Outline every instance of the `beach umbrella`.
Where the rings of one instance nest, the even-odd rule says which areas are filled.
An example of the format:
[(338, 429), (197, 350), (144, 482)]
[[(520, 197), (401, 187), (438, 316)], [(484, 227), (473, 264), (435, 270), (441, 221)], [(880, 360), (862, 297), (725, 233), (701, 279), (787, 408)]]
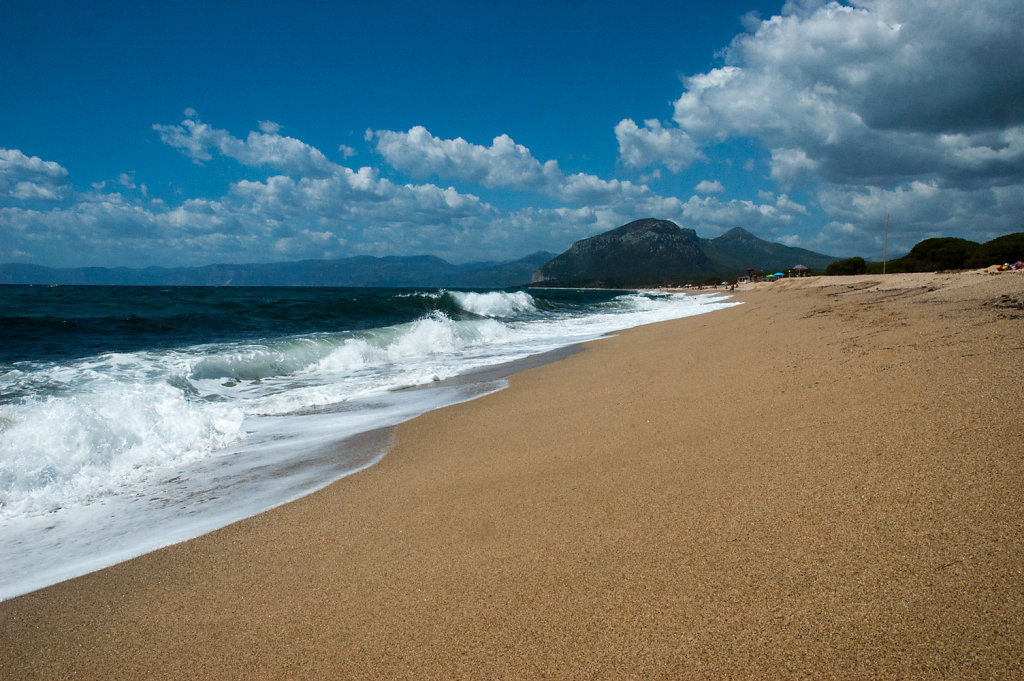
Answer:
[(793, 269), (800, 270), (806, 270), (809, 268), (801, 264), (797, 264), (799, 265), (795, 265)]
[(783, 277), (786, 275), (782, 272), (777, 272), (770, 276), (779, 277)]

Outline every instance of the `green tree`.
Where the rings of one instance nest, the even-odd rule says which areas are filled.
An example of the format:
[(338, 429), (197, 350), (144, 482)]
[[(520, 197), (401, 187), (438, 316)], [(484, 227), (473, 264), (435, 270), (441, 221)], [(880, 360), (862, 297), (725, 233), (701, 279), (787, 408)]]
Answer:
[(845, 259), (836, 261), (828, 265), (825, 270), (825, 275), (830, 276), (849, 275), (864, 274), (867, 270), (867, 264), (863, 257), (852, 257)]
[(1019, 232), (1002, 236), (982, 244), (973, 258), (969, 262), (969, 267), (984, 267), (1006, 263), (1013, 263), (1024, 260), (1024, 232)]
[(907, 255), (892, 262), (901, 270), (907, 272), (929, 272), (947, 270), (966, 269), (981, 247), (978, 243), (964, 239), (951, 237), (927, 239), (916, 244)]

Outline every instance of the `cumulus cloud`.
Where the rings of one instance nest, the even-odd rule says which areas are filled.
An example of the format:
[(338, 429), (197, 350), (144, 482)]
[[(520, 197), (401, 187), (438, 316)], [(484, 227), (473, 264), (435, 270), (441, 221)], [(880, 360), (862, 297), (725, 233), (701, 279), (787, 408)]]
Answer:
[(215, 152), (249, 166), (266, 166), (291, 175), (316, 176), (327, 176), (335, 173), (339, 166), (331, 162), (317, 149), (294, 138), (277, 134), (280, 128), (278, 124), (266, 121), (259, 122), (260, 132), (250, 131), (245, 140), (234, 137), (226, 130), (214, 128), (200, 121), (194, 110), (188, 109), (184, 120), (176, 125), (153, 125), (163, 142), (178, 149), (197, 162), (210, 161)]
[[(429, 184), (404, 186), (379, 177), (374, 169), (364, 168), (357, 171), (345, 169), (328, 178), (296, 178), (280, 174), (261, 181), (237, 181), (224, 196), (214, 199), (188, 199), (173, 207), (120, 194), (93, 191), (76, 196), (74, 201), (46, 211), (15, 207), (0, 208), (0, 262), (19, 254), (32, 261), (54, 265), (88, 265), (199, 264), (211, 262), (256, 262), (277, 259), (341, 257), (362, 253), (374, 254), (443, 253), (459, 241), (472, 243), (475, 235), (486, 230), (496, 211), (478, 197)], [(468, 251), (479, 259), (486, 253)]]
[(772, 178), (792, 185), (815, 175), (833, 183), (883, 185), (930, 177), (944, 186), (962, 187), (973, 182), (1017, 182), (1024, 171), (1024, 151), (1018, 143), (1024, 130), (1024, 51), (1018, 49), (1024, 25), (1024, 6), (1016, 0), (950, 0), (946, 2), (868, 0), (851, 5), (810, 1), (788, 4), (783, 14), (757, 24), (755, 31), (737, 37), (726, 52), (727, 66), (683, 79), (686, 90), (674, 104), (674, 119), (681, 131), (703, 141), (738, 135), (759, 137), (772, 152)]
[(890, 189), (874, 187), (832, 187), (819, 194), (823, 209), (833, 220), (825, 229), (824, 235), (835, 242), (881, 244), (887, 216), (890, 224), (889, 244), (893, 249), (906, 251), (921, 239), (959, 234), (964, 224), (974, 225), (970, 238), (983, 241), (1011, 232), (1021, 231), (1024, 212), (1024, 194), (1015, 186), (997, 186), (969, 189), (941, 187), (933, 181), (916, 181)]
[[(420, 127), (407, 133), (371, 132), (385, 157), (408, 174), (449, 176), (454, 180), (528, 192), (542, 204), (503, 210), (470, 193), (428, 182), (403, 183), (371, 167), (353, 169), (326, 160), (314, 147), (274, 132), (252, 132), (243, 140), (199, 121), (193, 111), (180, 125), (155, 127), (164, 141), (199, 162), (229, 156), (248, 166), (271, 169), (264, 179), (239, 179), (219, 198), (188, 198), (175, 205), (147, 197), (145, 185), (131, 171), (79, 193), (69, 189), (67, 172), (57, 164), (9, 150), (0, 155), (4, 190), (12, 197), (29, 180), (40, 188), (65, 188), (65, 200), (50, 210), (0, 204), (0, 261), (16, 257), (52, 265), (187, 264), (349, 256), (354, 254), (431, 253), (454, 259), (493, 259), (496, 253), (519, 254), (539, 249), (564, 250), (572, 241), (605, 231), (642, 216), (657, 216), (700, 229), (710, 236), (738, 225), (773, 233), (783, 231), (804, 208), (770, 193), (761, 203), (677, 198), (656, 194), (646, 184), (582, 173), (564, 174), (554, 161), (540, 162), (523, 146), (502, 134), (489, 146), (436, 138)], [(263, 131), (277, 129), (263, 122)]]
[(616, 179), (606, 180), (587, 173), (565, 174), (554, 160), (542, 162), (536, 159), (528, 148), (504, 134), (495, 137), (489, 147), (471, 143), (461, 138), (443, 139), (434, 136), (422, 126), (415, 126), (407, 132), (393, 131), (367, 131), (367, 139), (376, 141), (375, 150), (393, 167), (421, 179), (435, 176), (445, 179), (477, 183), (489, 188), (506, 188), (536, 191), (565, 202), (580, 205), (591, 204), (634, 203), (657, 198), (646, 185)]
[(791, 200), (786, 194), (775, 197), (762, 197), (763, 203), (746, 200), (734, 200), (724, 201), (712, 196), (692, 196), (681, 208), (681, 221), (687, 224), (697, 226), (702, 235), (713, 236), (738, 226), (753, 232), (765, 238), (774, 238), (800, 224), (801, 219), (810, 215), (807, 207)]
[(299, 217), (330, 218), (341, 215), (349, 220), (358, 215), (357, 221), (403, 221), (407, 223), (434, 223), (447, 219), (486, 214), (492, 209), (478, 197), (430, 184), (418, 185), (400, 185), (379, 177), (374, 169), (364, 167), (358, 171), (347, 169), (329, 178), (293, 178), (286, 176), (275, 176), (263, 181), (242, 181), (235, 184), (220, 203), (237, 213), (283, 220)]
[(600, 205), (618, 203), (625, 201), (636, 202), (655, 197), (645, 185), (638, 185), (629, 181), (611, 180), (604, 180), (593, 175), (580, 173), (570, 175), (562, 177), (549, 189), (549, 193), (567, 202), (578, 205)]
[(712, 181), (707, 180), (703, 180), (694, 187), (694, 191), (701, 194), (710, 194), (721, 193), (725, 191), (724, 185), (720, 182), (716, 180)]
[(54, 201), (62, 199), (66, 194), (68, 171), (56, 162), (43, 160), (38, 157), (25, 155), (21, 150), (0, 148), (0, 197), (8, 197), (20, 200), (31, 200)]
[(7, 259), (18, 252), (24, 260), (41, 264), (76, 266), (121, 264), (127, 265), (167, 263), (168, 247), (190, 252), (189, 245), (175, 236), (160, 219), (160, 215), (117, 193), (90, 192), (75, 196), (73, 200), (42, 210), (12, 206), (0, 209), (0, 257)]
[(787, 188), (805, 184), (817, 175), (820, 163), (809, 158), (806, 151), (802, 149), (786, 148), (771, 149), (771, 178), (780, 185)]
[(666, 128), (656, 119), (644, 121), (644, 127), (640, 127), (631, 119), (624, 119), (615, 126), (615, 133), (618, 143), (620, 159), (628, 166), (642, 169), (660, 163), (676, 174), (702, 156), (695, 141), (686, 132), (674, 127)]
[(375, 150), (393, 167), (421, 179), (436, 175), (440, 177), (481, 184), (487, 187), (510, 187), (520, 189), (537, 189), (561, 174), (556, 161), (550, 161), (543, 164), (536, 160), (525, 146), (516, 143), (506, 134), (495, 137), (489, 147), (470, 143), (461, 138), (445, 139), (434, 137), (424, 126), (415, 126), (407, 132), (391, 131), (368, 131), (367, 138), (376, 141)]
[[(174, 223), (208, 234), (261, 235), (279, 240), (291, 236), (298, 226), (317, 234), (331, 233), (352, 252), (401, 247), (402, 253), (416, 249), (441, 254), (453, 248), (470, 257), (492, 258), (495, 251), (508, 251), (512, 243), (526, 244), (519, 250), (562, 249), (574, 240), (616, 227), (640, 216), (654, 215), (718, 234), (737, 225), (779, 231), (792, 224), (794, 217), (807, 212), (783, 195), (763, 203), (724, 201), (703, 202), (659, 195), (643, 184), (584, 173), (565, 174), (554, 160), (538, 161), (528, 148), (506, 135), (496, 136), (489, 145), (436, 137), (420, 125), (407, 131), (367, 130), (366, 139), (391, 167), (422, 182), (404, 185), (383, 177), (373, 168), (353, 170), (334, 163), (330, 175), (276, 175), (260, 181), (248, 180), (235, 183), (224, 197), (216, 201), (189, 201), (172, 211)], [(237, 139), (199, 122), (194, 116), (172, 130), (160, 130), (168, 142), (196, 158), (217, 153), (243, 159)], [(433, 178), (539, 194), (564, 204), (554, 208), (523, 208), (507, 213), (471, 194), (421, 181)], [(309, 247), (325, 242), (319, 237)], [(646, 130), (657, 130), (649, 121)]]
[[(0, 262), (14, 258), (54, 265), (96, 265), (195, 264), (199, 262), (265, 261), (268, 257), (289, 259), (414, 252), (443, 254), (459, 245), (466, 257), (491, 258), (494, 252), (483, 251), (485, 240), (479, 237), (495, 217), (495, 209), (475, 195), (432, 184), (401, 184), (381, 177), (376, 168), (353, 169), (328, 162), (314, 147), (271, 133), (251, 133), (244, 141), (199, 122), (193, 111), (181, 126), (157, 126), (164, 140), (200, 161), (222, 154), (245, 164), (295, 172), (233, 183), (223, 197), (210, 199), (186, 199), (174, 207), (148, 197), (146, 187), (129, 171), (110, 181), (92, 183), (90, 191), (74, 192), (67, 183), (67, 172), (59, 164), (28, 156), (17, 150), (0, 150)], [(8, 204), (10, 199), (58, 198), (63, 193), (65, 200), (51, 209)]]
[[(259, 235), (264, 247), (280, 255), (287, 250), (291, 257), (337, 257), (382, 249), (384, 253), (415, 247), (425, 252), (436, 252), (451, 246), (451, 233), (471, 223), (480, 223), (493, 214), (494, 208), (476, 196), (430, 184), (409, 185), (396, 183), (380, 177), (376, 169), (366, 167), (356, 170), (341, 167), (330, 177), (296, 177), (276, 175), (261, 181), (244, 180), (234, 183), (226, 195), (217, 200), (192, 200), (172, 211), (174, 223), (208, 234)], [(316, 239), (307, 240), (296, 238), (296, 234), (316, 234)]]
[[(784, 229), (802, 208), (782, 197), (767, 196), (764, 203), (690, 199), (658, 196), (643, 186), (581, 174), (564, 176), (558, 185), (567, 205), (551, 208), (530, 207), (503, 212), (474, 195), (433, 184), (402, 184), (383, 177), (374, 168), (340, 168), (328, 177), (271, 176), (261, 180), (238, 180), (221, 198), (188, 199), (175, 207), (134, 194), (110, 193), (99, 187), (53, 209), (42, 211), (16, 207), (0, 208), (0, 256), (9, 258), (16, 254), (47, 264), (169, 264), (196, 264), (196, 254), (202, 254), (201, 262), (230, 262), (346, 256), (355, 254), (426, 253), (477, 259), (493, 258), (495, 253), (523, 253), (539, 249), (560, 250), (576, 239), (587, 237), (645, 215), (664, 217), (713, 235), (738, 225), (767, 232)], [(74, 253), (74, 261), (46, 260), (45, 253)]]

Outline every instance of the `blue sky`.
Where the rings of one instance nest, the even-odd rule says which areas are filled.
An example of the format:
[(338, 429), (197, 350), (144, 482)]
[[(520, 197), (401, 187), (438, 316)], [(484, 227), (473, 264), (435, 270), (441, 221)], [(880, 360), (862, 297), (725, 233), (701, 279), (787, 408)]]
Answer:
[(189, 265), (374, 255), (434, 254), (453, 262), (512, 259), (540, 249), (560, 252), (574, 242), (640, 217), (663, 217), (711, 238), (737, 226), (769, 239), (841, 256), (881, 257), (886, 215), (890, 215), (890, 255), (930, 236), (960, 236), (982, 241), (1024, 228), (1024, 4), (1016, 0), (934, 0), (654, 2), (260, 2), (12, 2), (0, 24), (0, 261), (62, 266)]

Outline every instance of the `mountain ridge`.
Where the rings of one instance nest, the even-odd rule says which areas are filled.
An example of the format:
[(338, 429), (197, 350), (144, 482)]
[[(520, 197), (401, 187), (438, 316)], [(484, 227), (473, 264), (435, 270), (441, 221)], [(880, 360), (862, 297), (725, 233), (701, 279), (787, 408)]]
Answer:
[(154, 266), (143, 268), (105, 267), (56, 268), (18, 263), (0, 264), (0, 284), (75, 285), (249, 286), (428, 287), (505, 288), (528, 284), (533, 272), (553, 256), (551, 252), (539, 251), (518, 259), (504, 262), (484, 262), (456, 265), (432, 255), (374, 257), (362, 256), (331, 260), (310, 260), (270, 263), (226, 264), (171, 268)]
[(532, 285), (626, 288), (671, 284), (712, 277), (733, 277), (745, 273), (747, 267), (758, 271), (790, 268), (798, 264), (814, 269), (823, 268), (838, 258), (807, 250), (765, 241), (738, 227), (714, 239), (702, 239), (693, 229), (683, 228), (670, 221), (646, 218), (631, 222), (604, 233), (575, 242), (570, 248), (537, 270), (530, 281)]
[(334, 260), (318, 259), (284, 262), (237, 264), (222, 263), (193, 267), (106, 268), (102, 267), (56, 268), (16, 263), (0, 265), (0, 284), (215, 286), (267, 286), (481, 288), (505, 288), (527, 285), (627, 288), (678, 283), (715, 277), (736, 277), (750, 268), (760, 271), (792, 268), (796, 263), (820, 270), (838, 258), (759, 239), (739, 226), (714, 239), (701, 239), (693, 229), (683, 228), (670, 221), (646, 217), (579, 241), (560, 255), (539, 251), (515, 260), (501, 262), (487, 261), (454, 265), (434, 255), (394, 256), (356, 256)]

